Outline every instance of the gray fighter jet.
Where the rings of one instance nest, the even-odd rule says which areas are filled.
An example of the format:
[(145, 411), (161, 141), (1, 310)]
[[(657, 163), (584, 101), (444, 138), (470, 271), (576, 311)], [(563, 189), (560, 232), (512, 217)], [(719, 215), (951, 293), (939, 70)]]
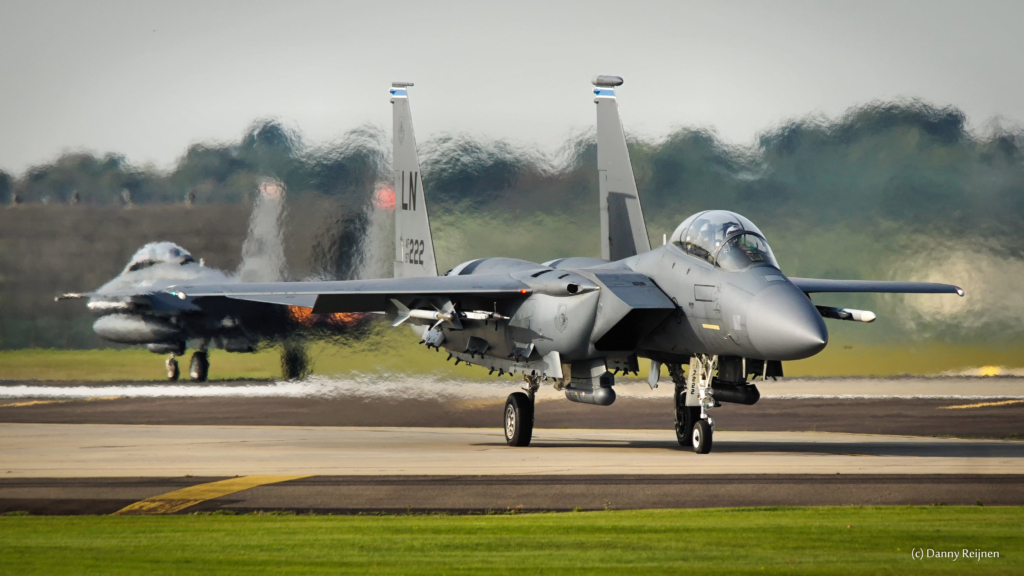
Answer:
[(606, 406), (615, 402), (615, 372), (637, 373), (639, 357), (652, 360), (650, 386), (656, 386), (661, 366), (666, 365), (675, 385), (675, 430), (679, 443), (703, 454), (711, 451), (714, 422), (710, 412), (724, 401), (751, 405), (760, 398), (754, 380), (782, 375), (781, 362), (811, 357), (825, 348), (829, 337), (823, 318), (867, 322), (874, 320), (872, 312), (815, 306), (809, 295), (822, 292), (963, 293), (957, 286), (929, 283), (788, 278), (780, 269), (765, 236), (750, 220), (728, 210), (706, 210), (684, 220), (663, 246), (651, 249), (613, 90), (623, 79), (601, 75), (595, 79), (602, 258), (568, 257), (543, 263), (507, 258), (484, 258), (463, 263), (438, 277), (407, 94), (410, 83), (395, 83), (392, 88), (396, 235), (395, 279), (205, 286), (181, 284), (167, 291), (185, 302), (208, 296), (225, 296), (241, 300), (312, 308), (313, 314), (341, 312), (383, 312), (394, 325), (411, 324), (426, 346), (446, 350), (455, 361), (490, 368), (491, 374), (522, 374), (526, 381), (525, 391), (510, 394), (504, 408), (505, 435), (509, 446), (528, 446), (534, 425), (534, 395), (543, 380), (552, 378), (570, 401)]
[[(209, 370), (208, 350), (214, 347), (237, 353), (254, 352), (261, 342), (276, 341), (283, 344), (285, 378), (295, 376), (288, 371), (294, 367), (288, 356), (301, 352), (289, 337), (297, 330), (310, 328), (314, 320), (306, 312), (266, 304), (219, 298), (205, 298), (201, 302), (180, 300), (169, 295), (164, 289), (185, 282), (194, 285), (208, 284), (219, 286), (231, 283), (259, 280), (278, 280), (284, 256), (276, 223), (283, 209), (284, 190), (272, 180), (262, 182), (253, 213), (253, 223), (243, 248), (243, 265), (236, 275), (205, 266), (181, 246), (170, 242), (156, 242), (147, 244), (137, 251), (121, 273), (93, 292), (63, 294), (56, 299), (87, 299), (87, 309), (99, 316), (92, 328), (99, 337), (115, 343), (146, 346), (151, 352), (168, 355), (165, 364), (167, 379), (177, 381), (181, 373), (176, 356), (182, 356), (190, 342), (194, 348), (188, 371), (191, 381), (207, 381)], [(357, 323), (360, 319), (354, 314), (349, 318), (334, 316), (329, 323), (341, 328)]]

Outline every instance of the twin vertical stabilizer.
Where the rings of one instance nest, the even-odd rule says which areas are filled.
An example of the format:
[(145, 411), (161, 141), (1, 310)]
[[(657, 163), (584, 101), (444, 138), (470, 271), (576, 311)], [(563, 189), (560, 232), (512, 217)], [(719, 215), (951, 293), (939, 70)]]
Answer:
[(600, 197), (601, 248), (603, 259), (615, 261), (645, 252), (651, 248), (617, 106), (614, 88), (624, 83), (622, 78), (613, 76), (598, 76), (592, 80), (597, 108), (597, 143)]
[(393, 156), (395, 211), (395, 247), (394, 278), (437, 276), (435, 257), (417, 153), (416, 142), (407, 91), (414, 84), (395, 81), (391, 90), (393, 110)]

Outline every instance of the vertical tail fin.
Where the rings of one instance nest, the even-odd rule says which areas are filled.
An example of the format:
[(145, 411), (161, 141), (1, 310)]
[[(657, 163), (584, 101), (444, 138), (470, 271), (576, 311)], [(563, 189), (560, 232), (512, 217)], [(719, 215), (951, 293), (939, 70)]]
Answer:
[(395, 207), (395, 248), (394, 277), (414, 277), (437, 276), (436, 262), (419, 165), (411, 112), (407, 92), (412, 83), (394, 82), (391, 89), (393, 110), (393, 156)]
[(618, 111), (614, 87), (623, 84), (622, 78), (613, 76), (598, 76), (592, 80), (597, 108), (597, 138), (600, 193), (601, 238), (602, 258), (614, 261), (651, 250), (650, 243), (642, 211), (634, 176)]

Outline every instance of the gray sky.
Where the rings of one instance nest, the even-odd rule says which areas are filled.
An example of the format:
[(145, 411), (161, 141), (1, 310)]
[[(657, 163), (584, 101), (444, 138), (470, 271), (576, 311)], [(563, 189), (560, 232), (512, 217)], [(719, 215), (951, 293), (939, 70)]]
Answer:
[(1011, 125), (1024, 121), (1024, 2), (650, 2), (620, 0), (616, 2), (424, 2), (280, 2), (4, 1), (0, 16), (0, 168), (17, 173), (70, 149), (125, 153), (133, 163), (170, 167), (193, 141), (236, 140), (254, 118), (273, 116), (302, 131), (309, 143), (325, 142), (363, 123), (391, 126), (387, 90), (392, 80), (415, 81), (411, 94), (420, 141), (447, 132), (463, 132), (555, 150), (571, 133), (594, 124), (590, 79), (595, 74), (621, 74), (620, 105), (627, 131), (657, 137), (680, 125), (713, 126), (726, 141), (748, 144), (758, 132), (789, 119), (815, 112), (835, 116), (855, 104), (904, 96), (962, 108), (977, 128), (998, 115)]

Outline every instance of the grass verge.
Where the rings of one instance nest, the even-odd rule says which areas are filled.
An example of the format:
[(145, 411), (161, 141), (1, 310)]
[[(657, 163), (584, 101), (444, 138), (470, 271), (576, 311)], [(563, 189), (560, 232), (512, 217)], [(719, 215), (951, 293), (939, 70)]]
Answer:
[[(1024, 571), (1024, 541), (1020, 537), (1024, 507), (849, 507), (627, 511), (489, 516), (316, 516), (0, 517), (0, 574), (166, 574), (312, 574), (367, 573), (385, 574), (554, 573), (621, 574), (683, 573), (790, 574), (1018, 574)], [(948, 551), (977, 550), (998, 551), (1000, 557), (986, 560), (912, 559), (912, 548)]]

